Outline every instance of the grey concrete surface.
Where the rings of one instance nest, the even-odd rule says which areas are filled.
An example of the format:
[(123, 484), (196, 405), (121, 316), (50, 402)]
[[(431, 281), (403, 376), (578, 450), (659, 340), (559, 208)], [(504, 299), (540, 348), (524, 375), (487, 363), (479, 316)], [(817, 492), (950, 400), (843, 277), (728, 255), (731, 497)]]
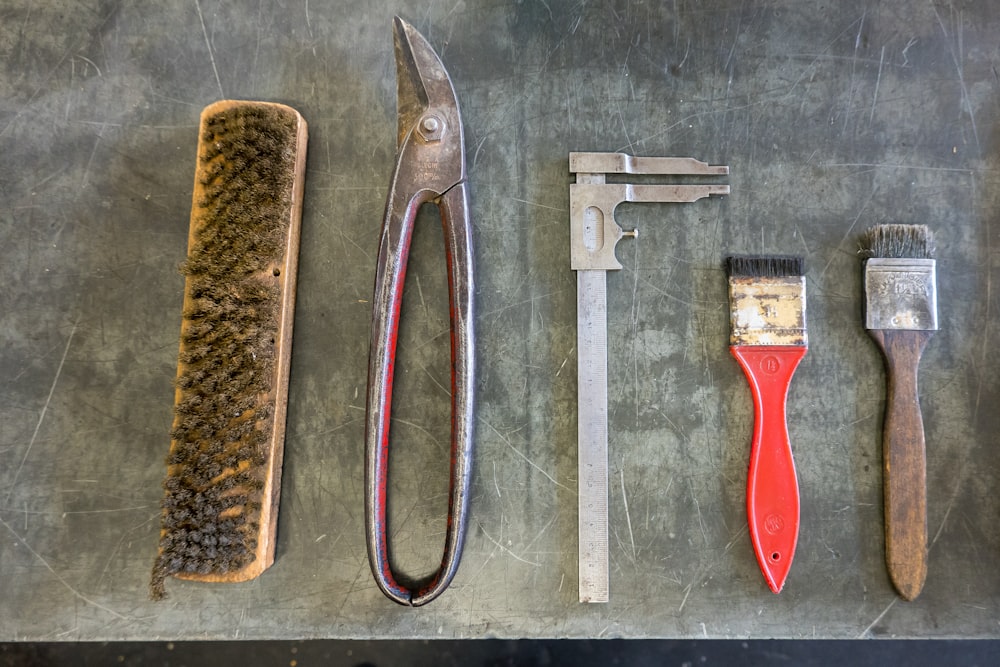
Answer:
[[(999, 7), (993, 1), (738, 1), (302, 2), (12, 0), (0, 8), (0, 334), (0, 640), (566, 637), (997, 637), (1000, 633), (998, 412), (997, 277)], [(177, 268), (185, 253), (198, 113), (222, 97), (283, 101), (301, 110), (311, 129), (277, 562), (261, 579), (237, 586), (169, 582), (166, 602), (147, 600), (171, 415), (182, 287)], [(479, 395), (472, 517), (463, 564), (449, 592), (424, 609), (403, 609), (381, 597), (369, 574), (363, 538), (363, 422), (371, 293), (380, 222), (395, 150), (395, 87), (390, 18), (398, 12), (436, 48), (455, 83), (465, 122), (478, 273)], [(642, 155), (689, 155), (731, 167), (732, 196), (691, 205), (622, 206), (620, 220), (643, 234), (618, 246), (624, 269), (609, 277), (611, 432), (611, 602), (584, 607), (576, 601), (575, 277), (569, 267), (567, 153), (573, 150), (620, 150)], [(926, 222), (938, 233), (940, 330), (927, 349), (919, 376), (927, 433), (930, 565), (924, 594), (911, 604), (895, 597), (883, 564), (880, 432), (885, 391), (882, 361), (861, 326), (859, 232), (881, 221)], [(730, 353), (723, 257), (729, 253), (797, 253), (806, 256), (811, 348), (793, 382), (788, 415), (803, 500), (796, 562), (780, 597), (768, 592), (753, 557), (746, 528), (744, 493), (752, 414), (746, 382)], [(447, 317), (441, 235), (430, 212), (420, 220), (407, 287), (393, 426), (393, 548), (399, 567), (417, 575), (433, 569), (441, 551), (447, 483)]]

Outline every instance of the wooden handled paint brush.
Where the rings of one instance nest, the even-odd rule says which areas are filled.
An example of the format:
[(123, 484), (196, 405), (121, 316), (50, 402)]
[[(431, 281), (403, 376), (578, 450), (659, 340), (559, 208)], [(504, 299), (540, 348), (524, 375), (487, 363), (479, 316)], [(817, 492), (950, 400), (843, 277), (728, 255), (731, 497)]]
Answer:
[(926, 344), (938, 327), (936, 301), (936, 272), (933, 234), (924, 225), (884, 224), (871, 227), (861, 238), (861, 253), (864, 258), (865, 327), (881, 349), (885, 362), (888, 385), (883, 430), (883, 482), (885, 525), (886, 563), (893, 584), (903, 599), (914, 600), (922, 590), (927, 570), (926, 467), (925, 439), (917, 385), (919, 361)]
[(152, 573), (151, 592), (153, 598), (163, 598), (166, 576), (203, 581), (242, 581), (254, 578), (273, 563), (285, 422), (307, 134), (306, 123), (294, 109), (278, 104), (226, 100), (211, 105), (202, 112), (189, 236), (181, 337), (175, 395), (175, 411), (166, 476), (159, 550)]
[(740, 364), (751, 387), (755, 414), (747, 486), (747, 510), (750, 536), (759, 566), (772, 593), (780, 593), (790, 569), (797, 541), (799, 520), (799, 496), (795, 467), (786, 424), (786, 398), (793, 373), (807, 350), (804, 260), (797, 257), (737, 257), (726, 258), (731, 314), (731, 352)]

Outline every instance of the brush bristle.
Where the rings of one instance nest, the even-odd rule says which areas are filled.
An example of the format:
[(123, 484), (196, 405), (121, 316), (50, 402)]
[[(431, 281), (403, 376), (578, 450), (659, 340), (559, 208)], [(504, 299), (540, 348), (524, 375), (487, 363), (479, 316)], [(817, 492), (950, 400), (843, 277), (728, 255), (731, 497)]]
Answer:
[(795, 256), (731, 256), (726, 258), (726, 272), (728, 277), (777, 277), (804, 276), (804, 258)]
[(930, 229), (926, 225), (906, 224), (878, 224), (865, 231), (861, 237), (859, 254), (864, 258), (902, 258), (933, 259), (936, 250), (934, 236)]
[(275, 266), (282, 266), (290, 228), (296, 160), (297, 114), (285, 106), (245, 104), (227, 107), (202, 121), (196, 191), (200, 194), (193, 204), (190, 247), (182, 269), (187, 281), (171, 450), (167, 463), (159, 555), (154, 566), (151, 588), (153, 598), (164, 597), (164, 578), (178, 574), (223, 574), (241, 569), (254, 560), (268, 451), (273, 425), (276, 342), (282, 305), (281, 284)]

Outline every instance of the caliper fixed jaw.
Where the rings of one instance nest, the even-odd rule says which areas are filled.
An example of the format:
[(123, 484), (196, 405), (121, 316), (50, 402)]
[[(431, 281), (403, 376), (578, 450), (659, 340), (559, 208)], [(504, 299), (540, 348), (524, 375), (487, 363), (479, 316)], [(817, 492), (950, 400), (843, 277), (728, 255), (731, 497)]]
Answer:
[(711, 165), (692, 158), (680, 157), (637, 157), (622, 153), (603, 153), (571, 152), (569, 158), (570, 172), (576, 174), (576, 183), (570, 184), (571, 266), (572, 270), (620, 270), (622, 266), (615, 256), (616, 243), (624, 236), (637, 236), (637, 231), (624, 232), (615, 220), (614, 211), (618, 205), (625, 202), (644, 203), (688, 203), (713, 195), (725, 195), (731, 192), (728, 184), (671, 184), (667, 185), (606, 183), (607, 174), (705, 176), (729, 175), (729, 167)]

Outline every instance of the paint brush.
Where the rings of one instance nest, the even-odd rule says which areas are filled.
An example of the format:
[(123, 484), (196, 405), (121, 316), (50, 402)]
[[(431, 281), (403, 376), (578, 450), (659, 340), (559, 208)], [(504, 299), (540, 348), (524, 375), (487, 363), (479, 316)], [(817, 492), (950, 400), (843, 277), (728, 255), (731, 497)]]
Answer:
[(807, 350), (804, 260), (799, 257), (775, 256), (734, 256), (726, 260), (731, 310), (731, 330), (730, 351), (740, 364), (750, 385), (754, 407), (754, 424), (747, 485), (747, 510), (750, 536), (759, 566), (771, 591), (779, 594), (790, 569), (797, 541), (799, 518), (799, 499), (797, 479), (786, 423), (786, 399), (792, 375)]
[(861, 254), (864, 258), (865, 327), (883, 352), (887, 377), (887, 392), (883, 431), (883, 482), (885, 525), (886, 563), (893, 584), (903, 599), (913, 600), (921, 593), (927, 569), (926, 472), (925, 440), (917, 385), (919, 361), (926, 344), (937, 328), (936, 295), (936, 272), (933, 235), (925, 225), (883, 224), (870, 228), (861, 239)]

